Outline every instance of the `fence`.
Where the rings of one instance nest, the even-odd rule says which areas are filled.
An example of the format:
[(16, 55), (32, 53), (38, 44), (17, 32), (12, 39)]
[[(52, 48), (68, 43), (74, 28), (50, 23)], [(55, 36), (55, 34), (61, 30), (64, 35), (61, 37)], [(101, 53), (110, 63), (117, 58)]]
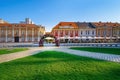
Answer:
[[(120, 48), (120, 43), (60, 43), (60, 47), (69, 46), (75, 46), (88, 47), (116, 47)], [(36, 43), (0, 43), (0, 48), (14, 47), (39, 47), (39, 44), (38, 43), (34, 44)], [(45, 47), (49, 47), (56, 46), (53, 44), (46, 44), (48, 45), (44, 44)]]
[(85, 47), (83, 46), (88, 47), (119, 47), (120, 49), (120, 43), (61, 43), (60, 46), (82, 46)]

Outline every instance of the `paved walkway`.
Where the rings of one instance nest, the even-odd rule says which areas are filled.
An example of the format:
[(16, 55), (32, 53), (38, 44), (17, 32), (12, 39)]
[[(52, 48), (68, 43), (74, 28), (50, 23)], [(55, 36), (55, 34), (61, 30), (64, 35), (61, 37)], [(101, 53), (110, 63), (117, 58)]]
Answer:
[(57, 51), (66, 52), (68, 53), (77, 55), (82, 56), (91, 57), (92, 58), (104, 60), (116, 62), (120, 62), (120, 55), (109, 54), (99, 53), (92, 52), (84, 51), (74, 50), (66, 48), (59, 48), (61, 49), (56, 49)]
[(21, 58), (32, 55), (36, 54), (43, 51), (48, 50), (56, 49), (58, 47), (42, 47), (44, 48), (39, 47), (35, 48), (36, 47), (32, 48), (28, 48), (30, 49), (26, 51), (24, 51), (13, 53), (0, 55), (0, 63), (1, 63), (13, 60), (20, 58)]
[(31, 50), (24, 51), (13, 53), (8, 54), (0, 55), (0, 63), (5, 62), (19, 58), (25, 57), (30, 55), (37, 54), (39, 51), (40, 53), (40, 50), (30, 49)]
[(98, 59), (107, 60), (107, 61), (120, 62), (120, 55), (105, 54), (101, 53), (96, 53), (84, 51), (82, 51), (67, 49), (70, 47), (65, 48), (59, 47), (61, 48), (55, 47), (44, 47), (42, 48), (38, 47), (36, 48), (30, 48), (30, 50), (19, 52), (8, 54), (0, 55), (0, 63), (6, 62), (12, 60), (24, 57), (36, 54), (39, 52), (45, 51), (48, 50), (52, 50), (64, 52), (77, 55), (82, 56), (84, 56)]

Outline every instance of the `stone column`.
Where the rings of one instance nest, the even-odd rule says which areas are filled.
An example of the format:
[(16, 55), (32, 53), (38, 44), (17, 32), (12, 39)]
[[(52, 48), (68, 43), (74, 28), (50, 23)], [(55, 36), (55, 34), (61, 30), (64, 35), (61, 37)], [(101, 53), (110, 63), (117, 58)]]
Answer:
[(32, 42), (34, 42), (34, 28), (32, 28)]
[(80, 30), (78, 30), (78, 37), (80, 37)]
[(6, 40), (4, 41), (8, 42), (8, 36), (7, 25), (6, 27)]
[(112, 42), (112, 27), (110, 30), (110, 34), (109, 32), (110, 36), (110, 42)]
[(40, 30), (38, 28), (38, 43), (40, 39)]
[(68, 37), (70, 43), (70, 30), (68, 30)]
[(27, 28), (26, 26), (26, 35), (25, 42), (29, 41), (28, 40)]
[(19, 42), (21, 42), (21, 27), (19, 27)]
[(65, 37), (65, 30), (63, 30), (63, 37)]
[(60, 30), (58, 30), (58, 40), (60, 37)]
[(74, 29), (73, 34), (74, 39), (75, 39), (75, 35), (76, 29), (75, 31)]
[(2, 33), (1, 28), (0, 26), (0, 43), (1, 41), (1, 37), (2, 39), (1, 34), (2, 34), (1, 31)]
[(54, 34), (55, 37), (55, 29), (53, 34)]
[(12, 27), (12, 42), (14, 42), (14, 27)]
[(70, 31), (72, 30), (68, 30), (68, 34), (70, 38)]

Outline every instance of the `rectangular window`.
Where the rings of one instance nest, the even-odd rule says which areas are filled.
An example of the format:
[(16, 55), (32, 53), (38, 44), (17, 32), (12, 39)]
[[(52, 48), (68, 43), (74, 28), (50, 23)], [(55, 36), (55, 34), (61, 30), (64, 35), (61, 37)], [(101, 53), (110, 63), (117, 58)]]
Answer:
[(94, 29), (92, 32), (92, 35), (94, 35)]
[(89, 34), (89, 29), (88, 31), (88, 36)]
[(106, 30), (103, 31), (103, 36), (106, 36)]
[(32, 34), (31, 30), (29, 30), (28, 33), (28, 35)]
[(98, 36), (100, 36), (100, 30), (98, 30)]
[(83, 34), (82, 30), (81, 32), (81, 36)]
[(22, 30), (22, 35), (26, 34), (25, 33), (25, 30)]
[(15, 30), (15, 35), (18, 35), (19, 34), (19, 30)]
[(87, 32), (86, 30), (86, 34), (87, 36)]
[(1, 30), (2, 33), (4, 33), (4, 30)]
[(5, 35), (5, 30), (1, 30), (1, 35)]

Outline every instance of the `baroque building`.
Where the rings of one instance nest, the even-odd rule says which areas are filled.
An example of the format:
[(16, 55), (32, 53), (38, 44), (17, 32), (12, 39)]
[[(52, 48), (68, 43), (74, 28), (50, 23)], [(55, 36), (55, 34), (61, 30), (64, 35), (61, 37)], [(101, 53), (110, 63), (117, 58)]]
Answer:
[[(72, 22), (61, 22), (55, 26), (52, 30), (51, 34), (52, 34), (57, 37), (60, 41), (61, 42), (73, 42), (73, 40), (78, 38), (78, 33), (79, 29), (76, 23)], [(76, 40), (76, 42), (77, 42), (77, 41)]]
[(33, 24), (33, 22), (28, 18), (27, 17), (23, 23), (23, 21), (19, 23), (9, 23), (1, 19), (0, 20), (0, 40), (1, 44), (3, 42), (37, 42), (41, 39), (39, 38), (45, 34), (45, 27), (44, 27), (40, 25)]
[(97, 39), (96, 37), (96, 42), (120, 42), (120, 24), (118, 23), (114, 23), (108, 22), (104, 23), (106, 22), (101, 22), (97, 23), (93, 23), (96, 27), (96, 35)]
[(111, 42), (120, 42), (120, 25), (119, 23), (103, 22), (62, 22), (58, 23), (55, 27), (54, 26), (51, 32), (51, 34), (52, 34), (57, 37), (60, 41), (61, 42), (65, 43), (78, 42), (86, 42), (84, 43), (89, 42), (87, 43), (91, 42), (95, 42), (100, 43), (109, 42), (113, 43)]

